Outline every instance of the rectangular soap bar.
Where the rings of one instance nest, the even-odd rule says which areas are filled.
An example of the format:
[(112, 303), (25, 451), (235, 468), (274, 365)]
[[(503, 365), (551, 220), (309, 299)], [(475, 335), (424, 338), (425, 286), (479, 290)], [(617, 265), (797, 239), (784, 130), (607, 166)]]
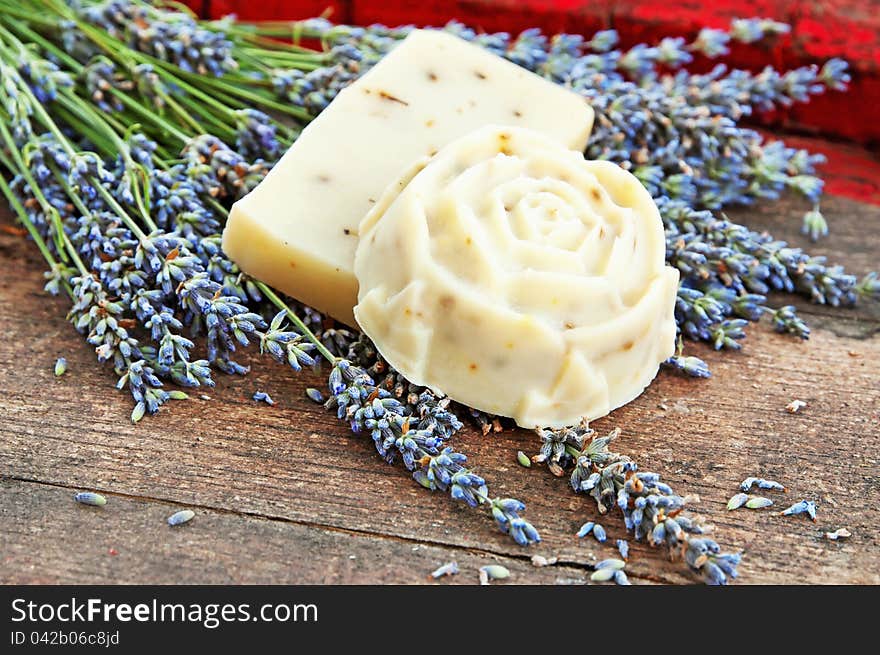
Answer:
[(543, 133), (571, 149), (584, 150), (592, 125), (594, 113), (581, 96), (450, 34), (433, 30), (415, 30), (366, 74), (340, 92), (327, 108), (309, 125), (261, 183), (253, 191), (233, 205), (223, 236), (223, 250), (244, 272), (349, 325), (355, 325), (352, 309), (357, 302), (358, 284), (353, 271), (358, 224), (388, 185), (416, 160), (431, 155), (451, 141), (487, 124), (500, 124), (527, 127)]

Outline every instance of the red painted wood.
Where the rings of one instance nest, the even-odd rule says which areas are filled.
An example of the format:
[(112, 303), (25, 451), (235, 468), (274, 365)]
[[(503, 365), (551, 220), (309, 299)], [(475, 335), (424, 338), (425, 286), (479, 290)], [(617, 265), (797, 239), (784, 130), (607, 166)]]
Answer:
[(195, 13), (201, 15), (205, 11), (206, 7), (205, 8), (206, 3), (202, 0), (182, 0), (181, 4), (186, 6)]
[(353, 21), (358, 24), (382, 23), (387, 24), (411, 23), (421, 26), (441, 26), (454, 18), (475, 28), (490, 32), (501, 31), (515, 33), (538, 26), (548, 33), (565, 32), (585, 33), (610, 27), (611, 0), (457, 0), (441, 3), (433, 3), (416, 0), (388, 0), (381, 2), (370, 0), (351, 0)]
[(323, 15), (338, 23), (352, 22), (349, 10), (350, 0), (260, 0), (256, 2), (252, 0), (207, 0), (207, 17), (217, 18), (234, 13), (239, 19), (248, 21), (269, 20), (298, 20)]
[(793, 124), (880, 147), (880, 0), (825, 0), (801, 4), (792, 20), (794, 39), (793, 48), (786, 53), (786, 64), (819, 63), (831, 57), (840, 57), (851, 63), (853, 81), (846, 94), (836, 93), (816, 99), (807, 105), (794, 107), (788, 114)]
[(849, 60), (858, 71), (880, 71), (880, 4), (880, 0), (824, 0), (798, 4), (792, 20), (796, 42), (795, 52), (821, 59), (838, 56)]
[[(825, 181), (825, 192), (829, 195), (846, 197), (865, 203), (880, 205), (880, 156), (854, 144), (836, 143), (821, 138), (785, 135), (785, 143), (790, 146), (824, 154), (828, 161), (818, 169), (819, 176)], [(766, 138), (778, 138), (779, 134), (765, 133)]]

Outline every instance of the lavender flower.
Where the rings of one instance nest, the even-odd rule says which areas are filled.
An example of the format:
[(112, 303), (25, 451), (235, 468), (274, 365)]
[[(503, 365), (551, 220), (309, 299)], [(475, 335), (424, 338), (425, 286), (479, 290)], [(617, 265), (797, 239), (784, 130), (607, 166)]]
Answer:
[(836, 58), (828, 60), (823, 66), (819, 74), (819, 79), (827, 88), (838, 91), (845, 91), (851, 79), (848, 73), (848, 65), (846, 61)]
[(790, 32), (790, 28), (787, 24), (764, 18), (751, 18), (747, 19), (733, 19), (731, 26), (731, 35), (733, 39), (743, 43), (751, 43), (765, 38), (770, 35), (786, 34)]
[[(579, 452), (571, 452), (576, 459), (570, 469), (570, 483), (575, 492), (588, 494), (595, 500), (599, 513), (603, 515), (615, 506), (622, 512), (625, 525), (637, 541), (646, 540), (654, 546), (665, 545), (673, 556), (682, 547), (688, 566), (702, 574), (708, 584), (722, 584), (730, 577), (735, 577), (740, 555), (721, 555), (719, 544), (702, 535), (704, 530), (696, 520), (684, 514), (684, 499), (674, 493), (669, 486), (661, 481), (659, 474), (639, 471), (638, 466), (627, 457), (610, 451), (608, 446), (620, 434), (618, 429), (603, 437), (593, 436)], [(579, 536), (595, 533), (597, 525), (590, 521), (578, 532)]]
[(253, 394), (253, 400), (260, 402), (264, 402), (269, 405), (274, 405), (275, 402), (267, 392), (258, 391)]
[(100, 507), (106, 505), (106, 498), (100, 494), (92, 492), (79, 492), (74, 495), (74, 500), (79, 503), (82, 504)]
[(173, 527), (187, 523), (195, 517), (195, 512), (189, 509), (185, 509), (177, 512), (168, 517), (167, 520), (168, 525)]
[(577, 538), (583, 538), (592, 533), (595, 526), (595, 523), (591, 521), (588, 521), (581, 526), (576, 534)]
[(601, 53), (610, 51), (619, 41), (618, 33), (614, 30), (603, 30), (595, 33), (591, 39), (586, 45), (592, 51)]
[(711, 377), (711, 373), (705, 362), (699, 358), (694, 356), (685, 357), (680, 355), (676, 355), (663, 363), (667, 366), (673, 369), (681, 371), (692, 377), (705, 378)]
[(816, 522), (817, 510), (815, 501), (803, 500), (792, 505), (781, 512), (780, 515), (787, 516), (806, 513), (813, 522)]
[(866, 275), (854, 288), (856, 296), (862, 298), (867, 299), (880, 300), (880, 276), (875, 272), (871, 272)]
[[(668, 261), (682, 271), (682, 286), (704, 294), (726, 288), (734, 294), (713, 311), (689, 316), (690, 300), (675, 313), (684, 336), (710, 342), (716, 347), (736, 349), (745, 334), (742, 319), (754, 321), (767, 311), (760, 297), (773, 289), (800, 293), (818, 302), (847, 306), (856, 300), (856, 279), (783, 243), (710, 213), (724, 206), (777, 198), (786, 189), (794, 189), (816, 205), (823, 186), (813, 173), (823, 157), (787, 147), (780, 141), (766, 143), (757, 132), (737, 126), (737, 120), (753, 111), (807, 100), (811, 95), (843, 87), (848, 80), (845, 63), (834, 59), (822, 68), (806, 67), (782, 73), (769, 68), (757, 74), (718, 66), (708, 74), (695, 75), (683, 70), (661, 76), (658, 66), (676, 69), (689, 61), (691, 51), (713, 56), (723, 54), (729, 41), (750, 42), (788, 32), (788, 26), (768, 19), (735, 19), (730, 30), (703, 30), (692, 44), (671, 37), (654, 46), (643, 44), (624, 52), (611, 50), (617, 41), (614, 31), (599, 32), (589, 41), (567, 34), (548, 39), (532, 29), (512, 40), (508, 34), (481, 35), (456, 23), (445, 28), (582, 93), (598, 113), (586, 157), (614, 161), (637, 174), (658, 202), (667, 228)], [(335, 45), (350, 43), (361, 45), (373, 37), (379, 39), (385, 52), (393, 45), (388, 40), (406, 35), (406, 29), (395, 35), (384, 27), (357, 28), (311, 23), (306, 27)], [(667, 363), (672, 367), (699, 377), (709, 373), (702, 361), (678, 356)], [(806, 338), (808, 330), (795, 316), (782, 312), (774, 322), (778, 329)], [(815, 208), (805, 216), (805, 231), (814, 239), (823, 235), (828, 226)]]
[(123, 110), (122, 102), (108, 91), (114, 88), (124, 92), (131, 91), (134, 87), (134, 83), (117, 73), (113, 62), (104, 56), (97, 56), (85, 68), (82, 75), (86, 89), (90, 95), (91, 99), (100, 110), (109, 113)]
[(277, 128), (275, 123), (266, 113), (253, 109), (244, 109), (236, 112), (237, 127), (236, 148), (237, 152), (246, 159), (264, 158), (270, 161), (276, 161), (282, 153), (282, 147), (277, 136)]
[(744, 506), (750, 509), (760, 509), (768, 507), (773, 505), (773, 501), (768, 498), (757, 496), (749, 496)]
[(138, 64), (132, 70), (135, 87), (141, 97), (147, 100), (155, 109), (160, 110), (166, 105), (166, 98), (169, 94), (168, 90), (159, 75), (150, 64)]
[(105, 0), (97, 3), (79, 5), (78, 10), (82, 19), (105, 30), (111, 35), (124, 41), (129, 47), (175, 65), (187, 72), (219, 77), (237, 68), (238, 64), (232, 56), (232, 42), (226, 39), (221, 32), (204, 29), (185, 13), (159, 11), (144, 3), (121, 0)]
[(727, 506), (727, 510), (730, 511), (738, 509), (746, 504), (749, 499), (749, 495), (745, 493), (737, 493), (728, 500)]
[(730, 53), (727, 45), (731, 39), (731, 35), (723, 30), (708, 28), (702, 28), (690, 48), (694, 51), (698, 52), (709, 58), (713, 58)]
[(345, 359), (338, 359), (329, 374), (328, 385), (331, 396), (325, 403), (326, 409), (334, 410), (339, 418), (348, 422), (355, 433), (369, 433), (379, 454), (390, 462), (399, 458), (418, 483), (428, 489), (444, 491), (472, 507), (487, 506), (501, 531), (510, 535), (518, 544), (527, 545), (541, 540), (537, 530), (519, 515), (526, 506), (516, 499), (506, 498), (490, 499), (485, 479), (465, 467), (467, 457), (445, 444), (450, 437), (462, 424), (445, 410), (436, 413), (437, 406), (429, 394), (421, 394), (414, 404), (404, 404), (385, 389), (377, 386), (364, 369)]
[(70, 74), (62, 70), (53, 62), (36, 56), (32, 50), (27, 48), (20, 48), (18, 52), (19, 60), (19, 71), (21, 78), (29, 87), (39, 102), (44, 104), (52, 101), (57, 97), (59, 89), (73, 86), (74, 82)]
[(753, 486), (757, 486), (759, 489), (785, 491), (785, 487), (781, 484), (773, 480), (767, 480), (762, 478), (752, 477), (747, 477), (740, 485), (741, 490), (744, 492), (750, 491)]
[(479, 569), (481, 575), (485, 575), (490, 580), (498, 580), (510, 577), (510, 572), (506, 567), (499, 565), (486, 565)]
[(440, 566), (431, 573), (431, 577), (435, 579), (446, 576), (456, 575), (459, 571), (459, 567), (456, 561), (452, 561)]

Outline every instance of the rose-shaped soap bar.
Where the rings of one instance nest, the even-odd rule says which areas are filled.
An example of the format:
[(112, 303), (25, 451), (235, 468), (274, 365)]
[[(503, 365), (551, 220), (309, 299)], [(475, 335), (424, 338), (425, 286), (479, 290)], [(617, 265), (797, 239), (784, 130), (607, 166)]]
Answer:
[(673, 354), (676, 331), (673, 313), (679, 272), (665, 265), (665, 240), (661, 219), (652, 198), (635, 177), (610, 162), (590, 161), (538, 133), (520, 128), (492, 126), (467, 134), (415, 166), (389, 188), (362, 222), (354, 269), (360, 285), (355, 317), (385, 358), (413, 383), (428, 386), (474, 408), (510, 417), (523, 427), (568, 425), (599, 417), (637, 397), (656, 375), (660, 363)]

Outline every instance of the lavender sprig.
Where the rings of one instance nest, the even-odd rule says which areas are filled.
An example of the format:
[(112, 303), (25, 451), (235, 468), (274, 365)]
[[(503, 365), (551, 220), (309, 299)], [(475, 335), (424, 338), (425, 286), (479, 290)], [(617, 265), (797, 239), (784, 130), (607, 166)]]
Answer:
[(499, 528), (522, 546), (541, 541), (537, 530), (519, 514), (526, 508), (522, 502), (511, 498), (490, 498), (485, 480), (466, 466), (467, 457), (446, 444), (451, 435), (461, 427), (461, 423), (452, 415), (446, 412), (439, 414), (430, 410), (434, 401), (429, 391), (412, 406), (401, 402), (388, 390), (378, 387), (366, 370), (353, 364), (347, 359), (337, 359), (329, 375), (328, 384), (330, 395), (324, 406), (350, 425), (353, 432), (369, 434), (379, 454), (389, 462), (400, 459), (419, 484), (428, 489), (443, 491), (473, 507), (487, 506)]
[(82, 2), (74, 5), (80, 17), (89, 23), (124, 41), (131, 48), (176, 65), (184, 71), (219, 77), (239, 67), (232, 55), (232, 44), (221, 32), (205, 29), (195, 20), (185, 13), (162, 11), (156, 9), (147, 3), (121, 0), (107, 0), (97, 3)]
[[(348, 358), (336, 357), (278, 295), (264, 284), (258, 283), (261, 292), (280, 309), (265, 332), (255, 331), (265, 352), (296, 371), (316, 363), (309, 352), (315, 350), (332, 365), (328, 378), (329, 396), (325, 402), (321, 393), (311, 389), (307, 395), (348, 423), (353, 432), (369, 434), (378, 453), (390, 464), (399, 459), (420, 485), (432, 491), (440, 490), (472, 507), (487, 507), (501, 530), (522, 546), (541, 541), (538, 531), (519, 514), (526, 508), (521, 501), (511, 498), (489, 498), (486, 480), (465, 466), (467, 457), (448, 446), (449, 439), (464, 425), (447, 408), (450, 400), (438, 398), (428, 389), (393, 392), (387, 385), (377, 384), (366, 369), (381, 372), (386, 366), (365, 336), (350, 344)], [(290, 319), (296, 330), (286, 329), (285, 318)], [(367, 366), (356, 365), (351, 359), (357, 359)]]
[[(625, 526), (636, 541), (646, 540), (650, 545), (666, 547), (671, 556), (679, 556), (709, 584), (723, 584), (730, 578), (735, 578), (741, 554), (722, 554), (717, 543), (704, 535), (704, 528), (695, 519), (683, 514), (685, 500), (659, 479), (659, 474), (641, 471), (629, 457), (611, 451), (609, 445), (620, 433), (619, 428), (604, 436), (598, 436), (586, 424), (576, 428), (561, 430), (538, 430), (543, 452), (533, 459), (555, 464), (570, 472), (570, 484), (575, 492), (587, 494), (595, 500), (600, 516), (616, 507), (623, 515)], [(590, 522), (583, 526), (578, 536), (596, 531), (600, 525)], [(562, 451), (553, 447), (559, 443), (565, 444)], [(541, 459), (545, 451), (551, 454)]]

